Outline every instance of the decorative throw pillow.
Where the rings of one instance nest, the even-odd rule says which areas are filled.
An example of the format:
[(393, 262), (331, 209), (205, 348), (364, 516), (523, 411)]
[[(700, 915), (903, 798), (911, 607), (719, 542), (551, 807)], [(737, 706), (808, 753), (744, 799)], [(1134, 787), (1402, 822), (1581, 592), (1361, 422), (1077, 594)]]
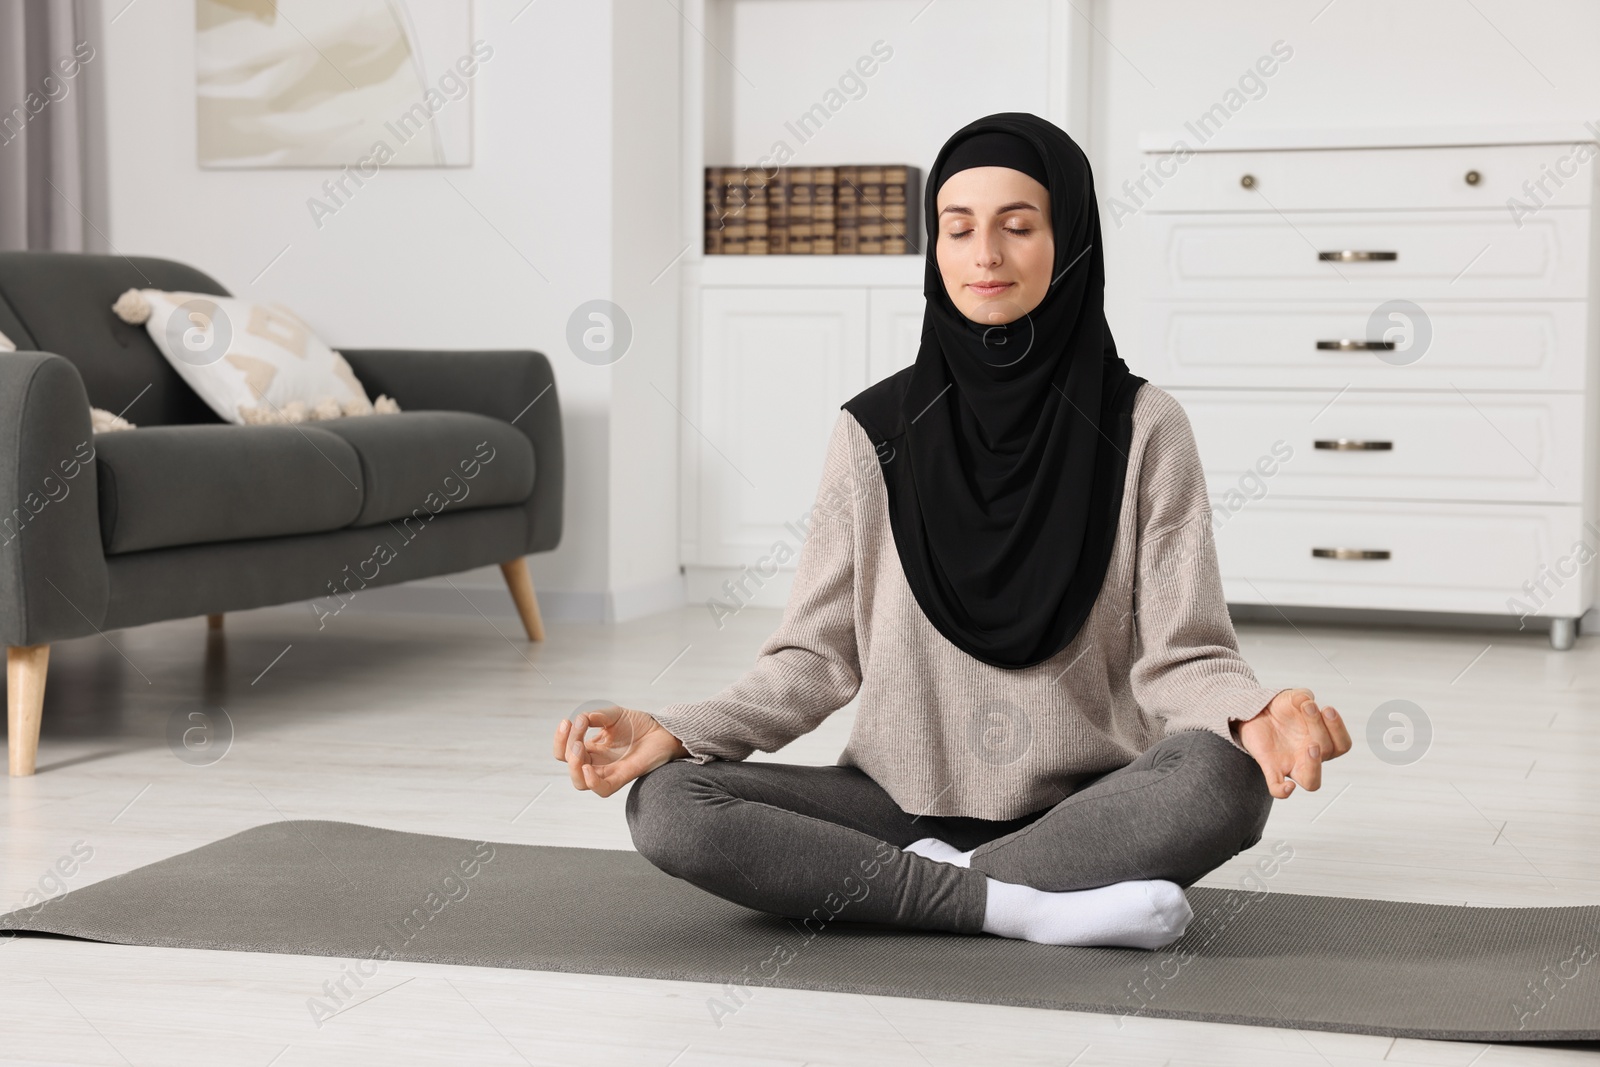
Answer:
[(131, 430), (136, 428), (135, 424), (118, 415), (103, 409), (91, 407), (91, 415), (92, 433), (98, 434)]
[(13, 352), (17, 351), (16, 345), (2, 332), (0, 332), (0, 352)]
[(399, 411), (398, 405), (386, 396), (372, 402), (344, 358), (321, 342), (303, 321), (281, 304), (265, 305), (236, 298), (149, 289), (129, 289), (119, 297), (112, 310), (127, 323), (144, 324), (158, 349), (193, 390), (223, 419), (234, 424), (294, 422)]

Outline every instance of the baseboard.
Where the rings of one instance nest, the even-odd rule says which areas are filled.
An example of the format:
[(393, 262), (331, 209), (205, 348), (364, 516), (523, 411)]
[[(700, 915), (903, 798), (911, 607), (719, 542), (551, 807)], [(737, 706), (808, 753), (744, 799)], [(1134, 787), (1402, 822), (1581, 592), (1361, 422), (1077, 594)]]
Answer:
[(686, 566), (684, 576), (685, 602), (704, 605), (715, 613), (735, 614), (745, 606), (784, 608), (794, 579), (794, 569), (778, 569), (771, 578), (763, 578), (755, 569), (743, 567)]
[[(496, 618), (515, 618), (517, 613), (497, 567), (488, 567), (445, 577), (428, 578), (400, 584), (359, 590), (341, 609), (341, 614), (388, 614), (487, 615)], [(539, 595), (541, 607), (547, 615), (546, 595), (542, 590)]]
[[(607, 593), (607, 609), (602, 622), (622, 622), (680, 608), (685, 604), (685, 585), (684, 574), (671, 575), (657, 581), (612, 590)], [(544, 596), (540, 593), (541, 605)]]
[[(388, 613), (517, 618), (517, 612), (498, 568), (490, 566), (446, 577), (434, 577), (396, 585), (363, 590), (346, 604), (344, 611), (355, 613)], [(683, 576), (675, 574), (656, 582), (608, 591), (567, 591), (536, 588), (542, 618), (547, 622), (622, 622), (681, 607), (684, 603)]]

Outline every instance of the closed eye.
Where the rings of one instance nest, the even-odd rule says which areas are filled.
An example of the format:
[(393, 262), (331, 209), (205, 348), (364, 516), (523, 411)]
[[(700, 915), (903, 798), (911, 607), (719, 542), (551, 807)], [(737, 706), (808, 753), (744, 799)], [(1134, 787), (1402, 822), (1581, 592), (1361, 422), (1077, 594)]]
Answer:
[[(1018, 228), (1004, 227), (1005, 231), (1021, 237), (1033, 232), (1031, 228)], [(947, 236), (954, 238), (959, 238), (964, 237), (974, 231), (968, 230), (948, 233)]]

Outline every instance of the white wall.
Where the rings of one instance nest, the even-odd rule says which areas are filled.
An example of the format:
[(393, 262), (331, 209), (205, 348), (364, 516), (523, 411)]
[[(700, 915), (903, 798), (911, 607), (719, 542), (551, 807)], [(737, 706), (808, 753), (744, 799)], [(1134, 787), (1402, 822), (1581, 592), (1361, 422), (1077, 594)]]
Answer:
[[(926, 170), (945, 141), (958, 128), (988, 113), (1027, 109), (1043, 115), (1051, 106), (1050, 49), (1058, 44), (1050, 32), (1052, 0), (858, 0), (753, 0), (732, 4), (725, 51), (740, 69), (736, 75), (723, 70), (728, 94), (727, 118), (707, 131), (708, 163), (776, 163), (905, 162)], [(814, 114), (803, 131), (794, 125), (816, 105), (835, 106), (828, 93), (842, 94), (844, 101), (819, 129)], [(976, 34), (974, 27), (993, 26), (997, 32)], [(780, 141), (793, 157), (773, 151)]]
[(1107, 315), (1125, 362), (1140, 373), (1137, 344), (1144, 284), (1137, 268), (1134, 215), (1116, 229), (1107, 203), (1126, 181), (1140, 176), (1140, 132), (1176, 130), (1218, 101), (1275, 41), (1283, 40), (1294, 53), (1266, 80), (1260, 99), (1247, 99), (1227, 121), (1218, 138), (1271, 129), (1428, 126), (1477, 124), (1524, 125), (1600, 119), (1600, 66), (1593, 62), (1593, 43), (1600, 39), (1600, 5), (1588, 0), (1333, 0), (1208, 0), (1203, 6), (1181, 0), (1096, 0), (1094, 6), (1080, 5), (1094, 20), (1090, 156), (1094, 168), (1105, 244)]
[[(319, 227), (306, 203), (335, 172), (314, 170), (202, 171), (196, 166), (193, 5), (164, 1), (106, 5), (103, 33), (109, 139), (110, 241), (119, 252), (177, 258), (208, 272), (235, 294), (293, 306), (333, 347), (533, 348), (553, 360), (565, 423), (567, 491), (561, 548), (530, 560), (543, 605), (550, 617), (604, 618), (644, 586), (659, 600), (675, 578), (675, 497), (670, 483), (652, 499), (629, 468), (641, 452), (675, 457), (675, 429), (635, 410), (646, 398), (616, 406), (619, 375), (647, 362), (664, 387), (675, 388), (677, 326), (638, 293), (634, 260), (665, 265), (679, 245), (675, 156), (678, 86), (676, 16), (669, 7), (636, 0), (571, 4), (481, 0), (474, 4), (474, 35), (494, 49), (473, 80), (474, 165), (448, 170), (383, 169)], [(580, 362), (567, 347), (566, 324), (576, 306), (595, 297), (636, 304), (634, 350), (614, 368)], [(652, 183), (666, 183), (662, 210), (644, 210)], [(613, 63), (614, 10), (621, 17), (616, 42), (631, 62)], [(636, 508), (666, 515), (657, 528), (640, 524)], [(656, 170), (640, 164), (665, 145), (667, 165)], [(655, 56), (644, 55), (639, 35), (655, 33)], [(655, 288), (676, 289), (676, 274), (669, 273)], [(615, 432), (619, 415), (629, 420), (620, 439)], [(614, 139), (613, 127), (638, 134)]]
[(634, 333), (632, 347), (613, 368), (610, 434), (610, 515), (611, 585), (606, 618), (630, 618), (682, 604), (684, 599), (678, 540), (681, 267), (690, 241), (699, 243), (700, 232), (685, 233), (681, 223), (681, 18), (674, 5), (657, 0), (613, 0), (617, 15), (614, 39), (613, 220), (613, 300), (629, 315)]

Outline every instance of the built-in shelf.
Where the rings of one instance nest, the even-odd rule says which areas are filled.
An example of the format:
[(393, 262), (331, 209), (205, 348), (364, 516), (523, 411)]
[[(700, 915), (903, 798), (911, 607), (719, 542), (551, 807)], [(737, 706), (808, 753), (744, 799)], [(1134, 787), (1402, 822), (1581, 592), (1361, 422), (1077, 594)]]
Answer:
[(1085, 144), (1089, 112), (1091, 26), (1076, 0), (994, 0), (930, 3), (926, 0), (671, 0), (682, 17), (678, 42), (684, 65), (680, 196), (684, 253), (659, 281), (676, 280), (682, 294), (681, 376), (674, 406), (681, 417), (681, 560), (691, 597), (782, 606), (795, 557), (770, 570), (775, 543), (799, 548), (840, 406), (861, 390), (915, 361), (925, 319), (923, 247), (895, 255), (704, 255), (705, 165), (794, 166), (905, 163), (926, 171), (952, 133), (985, 114), (1025, 110), (1051, 119)]
[(916, 255), (707, 255), (699, 257), (699, 283), (704, 286), (819, 287), (835, 286), (900, 287), (920, 288), (924, 278), (924, 256)]

